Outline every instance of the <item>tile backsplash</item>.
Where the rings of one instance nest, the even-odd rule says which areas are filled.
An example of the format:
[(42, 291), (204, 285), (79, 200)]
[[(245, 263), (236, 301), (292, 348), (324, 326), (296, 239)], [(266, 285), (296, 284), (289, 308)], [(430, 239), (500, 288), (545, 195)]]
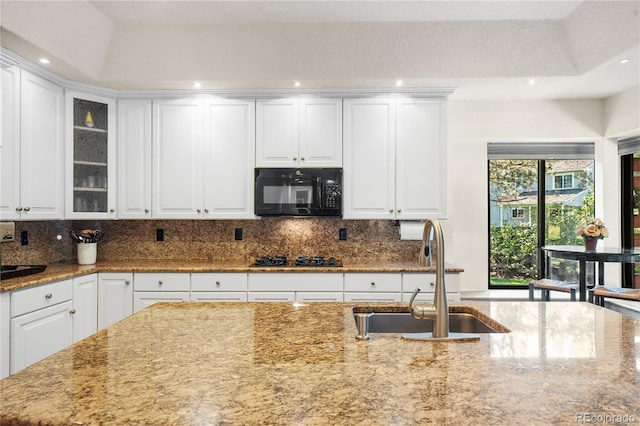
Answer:
[[(319, 255), (365, 261), (374, 260), (400, 261), (417, 259), (420, 241), (400, 241), (399, 228), (393, 221), (373, 220), (348, 221), (337, 218), (265, 218), (258, 220), (209, 220), (79, 221), (16, 222), (16, 241), (0, 245), (1, 264), (41, 264), (65, 261), (76, 261), (75, 244), (70, 240), (69, 231), (90, 228), (101, 229), (106, 235), (98, 245), (98, 260), (139, 259), (247, 260), (263, 255), (285, 255), (291, 258), (300, 255)], [(24, 230), (29, 233), (29, 245), (20, 245), (20, 232)], [(339, 240), (340, 228), (347, 228), (347, 241)], [(157, 241), (157, 229), (163, 229), (164, 241)], [(236, 240), (236, 229), (242, 229), (242, 240)]]

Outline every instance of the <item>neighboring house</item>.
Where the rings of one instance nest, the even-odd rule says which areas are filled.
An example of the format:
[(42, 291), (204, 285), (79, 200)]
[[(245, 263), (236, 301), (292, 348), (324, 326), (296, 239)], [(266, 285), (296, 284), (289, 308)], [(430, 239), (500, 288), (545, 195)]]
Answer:
[[(568, 206), (577, 207), (582, 205), (592, 186), (594, 164), (593, 160), (557, 160), (549, 163), (550, 167), (545, 174), (545, 181), (546, 205), (556, 204), (562, 207)], [(537, 184), (529, 188), (519, 188), (517, 196), (513, 199), (498, 201), (491, 200), (490, 204), (491, 214), (491, 224), (497, 226), (530, 224), (535, 221), (538, 198)]]

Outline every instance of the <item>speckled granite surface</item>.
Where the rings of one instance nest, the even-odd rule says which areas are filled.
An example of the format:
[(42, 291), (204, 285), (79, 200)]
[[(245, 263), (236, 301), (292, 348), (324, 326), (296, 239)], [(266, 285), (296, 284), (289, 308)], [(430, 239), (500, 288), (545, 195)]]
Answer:
[(585, 303), (492, 302), (473, 305), (510, 329), (511, 333), (483, 335), (479, 341), (463, 343), (432, 343), (401, 340), (397, 334), (374, 334), (370, 342), (355, 341), (356, 330), (349, 303), (322, 303), (299, 306), (287, 303), (158, 303), (0, 382), (0, 407), (3, 424), (143, 424), (166, 425), (205, 424), (303, 424), (307, 425), (468, 424), (576, 424), (597, 416), (640, 422), (640, 322), (609, 310)]
[[(419, 266), (416, 262), (374, 262), (368, 263), (360, 261), (351, 262), (347, 260), (343, 267), (257, 267), (249, 266), (253, 262), (246, 260), (239, 260), (217, 261), (177, 259), (179, 260), (128, 260), (100, 261), (93, 265), (78, 265), (74, 263), (60, 263), (48, 265), (46, 270), (42, 273), (0, 281), (0, 293), (7, 292), (96, 272), (242, 272), (433, 272), (436, 268)], [(461, 268), (454, 265), (447, 265), (446, 272), (464, 272)]]

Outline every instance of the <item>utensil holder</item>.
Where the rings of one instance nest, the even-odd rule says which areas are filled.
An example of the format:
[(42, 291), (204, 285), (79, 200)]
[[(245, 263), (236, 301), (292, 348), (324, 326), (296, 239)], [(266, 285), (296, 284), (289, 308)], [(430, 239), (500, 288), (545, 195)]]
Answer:
[(77, 250), (78, 264), (83, 265), (88, 265), (95, 264), (97, 255), (97, 243), (77, 243)]

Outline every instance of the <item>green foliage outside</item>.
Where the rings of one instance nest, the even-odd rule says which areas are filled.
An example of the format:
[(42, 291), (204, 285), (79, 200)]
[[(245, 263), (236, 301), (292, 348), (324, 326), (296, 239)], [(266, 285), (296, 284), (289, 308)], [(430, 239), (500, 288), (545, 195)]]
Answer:
[[(537, 223), (530, 224), (497, 226), (492, 225), (490, 231), (490, 273), (491, 283), (495, 285), (526, 285), (533, 279), (537, 279)], [(575, 231), (578, 224), (594, 216), (594, 195), (592, 189), (579, 207), (556, 204), (545, 204), (545, 245), (583, 245), (583, 239), (577, 236)], [(506, 198), (517, 201), (516, 188), (531, 185), (536, 162), (530, 161), (491, 162), (490, 170), (495, 192), (491, 198), (495, 200), (500, 199), (504, 203)], [(594, 188), (586, 173), (575, 177), (583, 180), (583, 187)], [(537, 217), (537, 208), (533, 208), (531, 214), (533, 218)]]

